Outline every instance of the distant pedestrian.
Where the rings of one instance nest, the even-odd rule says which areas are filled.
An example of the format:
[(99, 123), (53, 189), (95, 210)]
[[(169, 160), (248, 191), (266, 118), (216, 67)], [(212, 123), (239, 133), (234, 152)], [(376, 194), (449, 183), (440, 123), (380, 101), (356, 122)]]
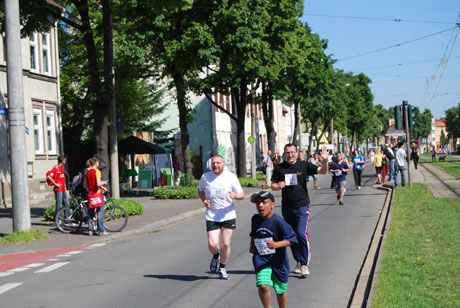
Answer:
[[(318, 167), (322, 164), (319, 163), (318, 157), (316, 153), (312, 154), (314, 155), (308, 154), (307, 157), (307, 162), (309, 162)], [(318, 178), (317, 174), (311, 174), (313, 175), (308, 175), (307, 180), (308, 183), (311, 177), (312, 179), (313, 177), (314, 189), (320, 189), (320, 187), (318, 185)]]
[(432, 162), (435, 161), (436, 161), (436, 151), (434, 147), (433, 147), (431, 151), (432, 157)]
[(56, 205), (56, 213), (61, 207), (69, 205), (68, 198), (66, 191), (66, 184), (64, 167), (67, 161), (66, 156), (63, 154), (58, 156), (57, 160), (58, 164), (54, 166), (52, 170), (47, 174), (47, 178), (52, 184), (55, 197)]
[[(339, 152), (336, 152), (332, 154), (331, 161), (329, 162), (329, 166), (333, 163), (337, 163), (338, 161), (337, 157)], [(335, 189), (335, 177), (333, 176), (332, 175), (331, 180), (330, 189)]]
[[(216, 272), (219, 268), (219, 274), (221, 279), (226, 280), (230, 278), (226, 270), (226, 265), (230, 252), (231, 239), (233, 230), (236, 229), (236, 215), (234, 199), (240, 200), (244, 199), (244, 193), (237, 177), (226, 169), (223, 157), (215, 154), (212, 158), (212, 170), (203, 174), (200, 180), (198, 190), (198, 194), (203, 203), (206, 208), (206, 225), (208, 241), (208, 248), (213, 256), (210, 265), (210, 272)], [(222, 237), (219, 244), (219, 235)]]
[(348, 163), (345, 159), (345, 155), (342, 153), (338, 153), (337, 157), (338, 159), (337, 163), (332, 163), (329, 167), (329, 172), (333, 173), (335, 188), (337, 195), (337, 199), (340, 205), (343, 205), (343, 200), (344, 194), (346, 187), (346, 180), (347, 172), (349, 171), (349, 167)]
[(404, 150), (405, 146), (403, 142), (399, 142), (398, 145), (398, 149), (396, 153), (396, 165), (397, 163), (395, 178), (395, 188), (398, 188), (399, 182), (398, 175), (398, 171), (401, 175), (401, 184), (404, 188), (405, 184), (405, 163), (407, 156), (405, 149)]
[(368, 153), (368, 158), (369, 156), (372, 166), (374, 163), (374, 161), (375, 153), (373, 149), (370, 149)]
[(287, 223), (291, 226), (297, 235), (298, 244), (291, 246), (292, 254), (297, 263), (296, 273), (300, 274), (304, 278), (308, 277), (310, 273), (308, 266), (311, 258), (311, 254), (309, 244), (308, 225), (311, 211), (310, 200), (307, 187), (307, 176), (318, 173), (325, 174), (327, 170), (328, 151), (324, 146), (319, 157), (322, 164), (321, 167), (316, 166), (309, 162), (298, 160), (298, 153), (295, 144), (289, 143), (284, 146), (284, 155), (286, 160), (275, 167), (273, 174), (271, 187), (273, 191), (277, 191), (282, 190), (282, 214)]
[(384, 157), (380, 149), (376, 149), (375, 157), (374, 162), (374, 167), (378, 178), (377, 183), (378, 184), (382, 184), (382, 175), (383, 161)]
[(273, 167), (273, 165), (271, 157), (272, 153), (271, 150), (267, 150), (267, 155), (265, 155), (262, 161), (262, 163), (264, 167), (264, 174), (266, 175), (266, 179), (267, 185), (271, 185), (271, 179)]
[(278, 215), (273, 213), (273, 209), (275, 205), (275, 200), (273, 195), (265, 190), (251, 196), (251, 202), (255, 203), (258, 213), (253, 216), (251, 220), (251, 230), (250, 235), (251, 239), (249, 252), (253, 254), (252, 260), (256, 275), (259, 298), (265, 308), (271, 308), (270, 286), (273, 286), (277, 295), (278, 306), (283, 308), (287, 306), (287, 287), (289, 274), (290, 270), (289, 265), (289, 261), (286, 248), (297, 243), (297, 236), (289, 224)]
[(413, 147), (415, 148), (412, 148), (411, 153), (411, 159), (413, 160), (415, 169), (418, 169), (419, 153), (419, 149), (417, 147)]
[(353, 153), (353, 159), (352, 157), (353, 163), (353, 169), (354, 179), (355, 185), (358, 190), (361, 188), (362, 184), (362, 175), (364, 168), (365, 162), (365, 158), (360, 154), (358, 149), (355, 149)]

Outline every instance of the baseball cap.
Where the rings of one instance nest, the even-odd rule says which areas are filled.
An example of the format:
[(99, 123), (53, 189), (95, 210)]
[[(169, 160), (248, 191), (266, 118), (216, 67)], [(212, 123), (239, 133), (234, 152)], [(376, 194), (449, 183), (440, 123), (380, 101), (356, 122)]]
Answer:
[(256, 203), (257, 196), (258, 197), (262, 197), (263, 199), (267, 199), (267, 198), (274, 202), (275, 200), (274, 196), (271, 193), (267, 191), (261, 191), (258, 193), (252, 194), (250, 199), (252, 203)]

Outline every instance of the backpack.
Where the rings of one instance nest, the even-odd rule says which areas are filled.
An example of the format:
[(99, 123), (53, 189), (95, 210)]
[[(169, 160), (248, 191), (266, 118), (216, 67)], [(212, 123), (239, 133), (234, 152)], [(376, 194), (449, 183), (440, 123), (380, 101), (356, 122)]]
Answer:
[(74, 176), (71, 183), (73, 191), (75, 192), (79, 192), (83, 191), (83, 187), (84, 181), (83, 175), (80, 171), (78, 174)]
[(54, 183), (47, 177), (52, 177), (54, 167), (53, 169), (47, 172), (46, 173), (46, 182), (48, 186), (54, 186)]

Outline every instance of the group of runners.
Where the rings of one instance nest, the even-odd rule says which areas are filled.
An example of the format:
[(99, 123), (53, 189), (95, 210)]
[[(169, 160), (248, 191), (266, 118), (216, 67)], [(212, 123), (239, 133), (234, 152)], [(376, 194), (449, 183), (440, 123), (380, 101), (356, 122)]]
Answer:
[[(282, 218), (273, 212), (275, 197), (269, 191), (262, 191), (251, 196), (251, 202), (255, 203), (258, 214), (254, 215), (251, 220), (250, 243), (249, 251), (253, 254), (253, 265), (255, 270), (259, 296), (264, 307), (271, 307), (270, 286), (274, 286), (279, 307), (286, 307), (287, 301), (287, 284), (290, 270), (286, 247), (291, 247), (293, 256), (297, 263), (295, 273), (306, 279), (310, 274), (308, 267), (311, 257), (309, 243), (308, 227), (310, 215), (310, 200), (307, 187), (307, 177), (318, 173), (326, 174), (328, 170), (328, 152), (326, 148), (322, 149), (318, 159), (318, 164), (298, 159), (298, 152), (295, 144), (287, 144), (284, 148), (284, 156), (285, 160), (274, 167), (271, 183), (272, 191), (282, 191)], [(225, 168), (224, 157), (215, 154), (210, 161), (212, 170), (203, 174), (200, 180), (198, 192), (200, 198), (206, 208), (206, 224), (208, 243), (208, 248), (212, 255), (210, 266), (210, 272), (218, 272), (221, 279), (226, 280), (230, 278), (226, 266), (230, 252), (231, 235), (236, 226), (236, 214), (234, 200), (242, 200), (245, 196), (242, 188), (236, 176)]]

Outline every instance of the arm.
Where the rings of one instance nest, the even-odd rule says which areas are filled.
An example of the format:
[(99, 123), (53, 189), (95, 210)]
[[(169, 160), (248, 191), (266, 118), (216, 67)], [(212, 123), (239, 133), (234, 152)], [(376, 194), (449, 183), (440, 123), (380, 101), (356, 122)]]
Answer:
[(292, 245), (292, 243), (288, 240), (283, 240), (281, 241), (276, 242), (272, 241), (268, 241), (267, 244), (267, 246), (272, 249), (275, 249), (284, 247), (288, 247)]
[(242, 200), (243, 200), (245, 196), (244, 197), (244, 192), (236, 193), (232, 191), (229, 192), (231, 199)]
[(210, 200), (208, 200), (205, 198), (205, 194), (203, 190), (203, 192), (198, 190), (198, 195), (201, 200), (202, 200), (203, 204), (206, 208), (209, 208), (211, 204), (210, 205)]
[(271, 188), (274, 191), (278, 191), (282, 189), (286, 186), (285, 181), (282, 181), (277, 183), (273, 182), (272, 181)]
[(328, 162), (329, 152), (325, 146), (323, 146), (321, 150), (321, 152), (319, 158), (320, 163), (322, 163), (320, 167), (318, 168), (317, 173), (320, 174), (327, 174), (328, 168)]
[(53, 177), (49, 176), (47, 177), (53, 184), (53, 185), (59, 188), (61, 187), (61, 184), (56, 183)]
[(256, 254), (257, 250), (256, 252), (256, 248), (254, 244), (254, 237), (251, 237), (250, 244), (249, 252), (252, 254)]

